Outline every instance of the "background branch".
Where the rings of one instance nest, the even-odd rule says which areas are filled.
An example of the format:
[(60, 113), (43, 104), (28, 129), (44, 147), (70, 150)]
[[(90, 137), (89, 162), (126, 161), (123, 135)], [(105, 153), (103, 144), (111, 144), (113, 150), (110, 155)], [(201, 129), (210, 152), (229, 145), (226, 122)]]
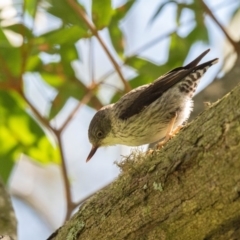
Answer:
[(96, 28), (92, 22), (91, 22), (86, 14), (81, 8), (76, 1), (72, 0), (68, 0), (68, 1), (69, 4), (72, 8), (86, 24), (89, 28), (93, 34), (98, 40), (102, 47), (112, 63), (122, 82), (125, 88), (126, 93), (127, 92), (131, 90), (131, 88), (129, 84), (125, 79), (118, 64), (112, 55), (102, 39), (98, 33), (97, 29)]
[(226, 30), (218, 20), (210, 9), (204, 1), (205, 0), (201, 0), (203, 6), (205, 11), (210, 17), (217, 25), (222, 31), (235, 50), (239, 55), (240, 53), (240, 44), (234, 41), (230, 36)]

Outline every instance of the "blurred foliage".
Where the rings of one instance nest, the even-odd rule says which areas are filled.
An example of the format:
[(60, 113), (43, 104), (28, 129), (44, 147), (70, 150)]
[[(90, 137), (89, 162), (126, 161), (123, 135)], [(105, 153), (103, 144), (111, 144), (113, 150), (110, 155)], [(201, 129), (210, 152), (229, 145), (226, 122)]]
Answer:
[[(1, 18), (0, 37), (0, 144), (0, 174), (6, 181), (16, 160), (22, 152), (40, 163), (60, 163), (60, 157), (58, 143), (52, 143), (46, 134), (47, 130), (51, 130), (50, 120), (55, 118), (65, 105), (71, 96), (79, 101), (94, 88), (94, 95), (87, 104), (98, 110), (102, 105), (96, 94), (98, 87), (97, 83), (87, 87), (73, 69), (73, 61), (82, 61), (79, 49), (76, 44), (80, 41), (87, 41), (94, 37), (94, 33), (89, 28), (78, 11), (71, 6), (70, 2), (75, 0), (25, 0), (16, 2), (13, 6), (7, 5), (0, 10), (2, 12), (11, 7), (15, 8), (16, 14), (9, 19)], [(121, 27), (122, 22), (130, 11), (134, 8), (135, 0), (126, 1), (120, 6), (113, 8), (111, 0), (92, 0), (91, 11), (87, 11), (84, 6), (77, 2), (79, 8), (84, 11), (95, 26), (97, 31), (104, 29), (108, 31), (111, 44), (122, 63), (137, 71), (137, 76), (128, 80), (132, 88), (148, 83), (173, 68), (182, 64), (191, 47), (198, 41), (208, 43), (209, 39), (208, 30), (204, 20), (204, 12), (200, 1), (162, 1), (150, 21), (150, 25), (160, 16), (165, 7), (170, 4), (175, 5), (176, 15), (176, 27), (181, 26), (181, 18), (184, 9), (189, 9), (195, 17), (191, 21), (195, 25), (186, 37), (181, 36), (177, 31), (169, 36), (168, 62), (160, 67), (155, 63), (136, 55), (126, 56), (126, 37)], [(36, 107), (37, 114), (33, 112), (34, 103), (26, 103), (27, 89), (25, 78), (26, 74), (33, 77), (37, 74), (44, 82), (56, 91), (56, 95), (50, 103), (49, 111), (42, 115)], [(55, 21), (59, 23), (48, 29), (43, 33), (37, 35), (34, 27), (35, 21), (39, 21), (41, 15), (47, 16), (47, 21)], [(9, 32), (17, 35), (20, 40), (20, 44), (11, 44)], [(115, 101), (122, 95), (116, 92), (111, 101)], [(42, 54), (48, 56), (46, 61)], [(43, 117), (40, 120), (38, 114)]]

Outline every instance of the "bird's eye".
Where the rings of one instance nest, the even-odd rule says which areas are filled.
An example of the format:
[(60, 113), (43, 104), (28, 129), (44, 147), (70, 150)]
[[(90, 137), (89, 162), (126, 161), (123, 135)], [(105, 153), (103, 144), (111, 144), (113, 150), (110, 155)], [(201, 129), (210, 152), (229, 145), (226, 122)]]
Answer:
[(97, 133), (97, 137), (100, 138), (103, 136), (103, 132), (102, 131), (98, 131)]

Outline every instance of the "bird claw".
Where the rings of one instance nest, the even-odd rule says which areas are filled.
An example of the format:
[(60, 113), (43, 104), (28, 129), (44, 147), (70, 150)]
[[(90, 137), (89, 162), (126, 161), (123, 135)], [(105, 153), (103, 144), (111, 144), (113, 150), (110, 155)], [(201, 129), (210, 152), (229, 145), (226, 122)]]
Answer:
[(166, 136), (165, 139), (157, 144), (156, 145), (156, 149), (160, 149), (171, 139), (175, 136), (177, 135), (177, 134), (183, 126), (184, 125), (181, 125), (179, 126), (173, 131)]
[(173, 136), (169, 136), (167, 137), (162, 141), (156, 144), (156, 149), (158, 149), (158, 150), (162, 148), (172, 137)]
[(146, 155), (150, 155), (155, 151), (153, 149), (149, 148), (146, 153)]

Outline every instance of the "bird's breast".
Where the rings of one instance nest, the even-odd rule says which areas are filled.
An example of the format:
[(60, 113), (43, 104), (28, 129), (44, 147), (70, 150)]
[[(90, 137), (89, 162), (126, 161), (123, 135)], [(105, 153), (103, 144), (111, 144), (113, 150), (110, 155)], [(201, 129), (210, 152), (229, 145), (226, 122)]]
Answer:
[(187, 96), (180, 93), (178, 89), (174, 89), (166, 92), (158, 99), (148, 106), (143, 109), (140, 113), (136, 114), (129, 118), (125, 120), (115, 117), (117, 114), (113, 114), (112, 118), (114, 119), (112, 122), (113, 133), (116, 141), (120, 144), (131, 146), (138, 146), (158, 141), (162, 139), (166, 136), (168, 127), (172, 119), (177, 112), (177, 118), (175, 122), (174, 127), (175, 128), (182, 124), (183, 122), (187, 120), (190, 114), (192, 107), (192, 100)]

